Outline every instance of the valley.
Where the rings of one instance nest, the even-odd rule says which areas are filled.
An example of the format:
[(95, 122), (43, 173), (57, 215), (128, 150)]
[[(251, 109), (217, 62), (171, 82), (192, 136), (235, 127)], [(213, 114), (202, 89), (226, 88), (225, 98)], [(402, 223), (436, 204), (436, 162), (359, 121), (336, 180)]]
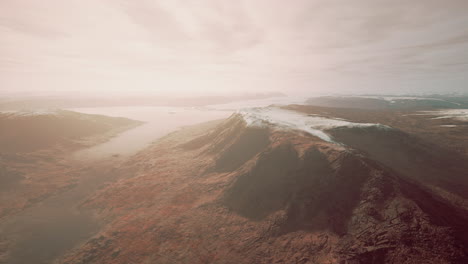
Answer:
[[(58, 141), (49, 147), (5, 153), (2, 157), (31, 158), (30, 164), (2, 158), (7, 177), (1, 178), (6, 184), (2, 192), (3, 214), (0, 224), (0, 263), (309, 263), (463, 263), (468, 260), (468, 231), (465, 226), (468, 217), (466, 165), (468, 158), (467, 124), (463, 116), (463, 110), (375, 110), (317, 106), (301, 104), (288, 104), (256, 107), (216, 106), (217, 110), (157, 109), (80, 109), (89, 113), (97, 112), (135, 119), (139, 116), (145, 123), (120, 118), (126, 125), (90, 136), (79, 136), (72, 140)], [(175, 117), (179, 118), (159, 127), (162, 117)]]

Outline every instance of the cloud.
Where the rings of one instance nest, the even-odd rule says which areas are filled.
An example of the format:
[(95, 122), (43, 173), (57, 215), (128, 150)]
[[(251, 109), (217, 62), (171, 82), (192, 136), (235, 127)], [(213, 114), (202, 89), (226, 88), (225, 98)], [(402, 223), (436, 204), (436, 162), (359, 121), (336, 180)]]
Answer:
[(115, 93), (132, 91), (162, 93), (213, 93), (278, 90), (288, 93), (328, 92), (330, 88), (335, 92), (352, 90), (358, 92), (395, 92), (407, 90), (406, 84), (411, 83), (415, 91), (444, 91), (464, 89), (461, 81), (444, 82), (451, 79), (460, 80), (460, 76), (468, 70), (468, 17), (464, 14), (468, 7), (468, 2), (459, 0), (419, 0), (413, 1), (393, 0), (328, 0), (298, 0), (287, 2), (280, 0), (245, 0), (241, 1), (213, 0), (193, 1), (179, 0), (1, 0), (0, 5), (0, 89), (38, 92), (46, 90), (66, 91), (79, 89), (90, 92)]

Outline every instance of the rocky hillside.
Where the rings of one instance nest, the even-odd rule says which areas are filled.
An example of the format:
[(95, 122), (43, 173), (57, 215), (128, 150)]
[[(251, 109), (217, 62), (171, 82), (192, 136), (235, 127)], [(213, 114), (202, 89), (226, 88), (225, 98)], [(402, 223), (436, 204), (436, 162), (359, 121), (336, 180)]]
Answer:
[(119, 133), (141, 124), (141, 122), (127, 119), (83, 114), (69, 111), (57, 110), (55, 111), (26, 111), (0, 112), (0, 219), (14, 214), (31, 205), (39, 202), (58, 191), (72, 187), (76, 179), (72, 177), (70, 162), (66, 160), (73, 151), (105, 141)]
[[(465, 224), (468, 219), (468, 212), (448, 196), (441, 194), (452, 193), (452, 185), (436, 185), (441, 190), (429, 187), (441, 180), (434, 174), (428, 175), (431, 184), (426, 184), (424, 175), (412, 175), (398, 158), (387, 158), (385, 150), (380, 153), (373, 149), (374, 140), (389, 140), (390, 147), (397, 142), (402, 145), (400, 152), (411, 151), (405, 155), (420, 155), (421, 159), (412, 160), (421, 169), (424, 163), (432, 162), (431, 145), (425, 142), (413, 142), (402, 132), (390, 127), (377, 124), (348, 122), (344, 120), (305, 115), (274, 109), (257, 109), (235, 115), (223, 122), (188, 128), (169, 135), (134, 157), (123, 169), (134, 169), (138, 172), (104, 189), (86, 201), (82, 206), (93, 209), (97, 216), (108, 223), (99, 234), (57, 262), (66, 263), (347, 263), (466, 263), (468, 259), (468, 229)], [(373, 135), (369, 142), (361, 142), (361, 135)], [(431, 169), (435, 164), (425, 164)], [(460, 180), (455, 176), (449, 180)]]
[(123, 130), (142, 123), (124, 118), (106, 117), (106, 116), (82, 114), (70, 111), (60, 110), (52, 111), (20, 111), (0, 112), (0, 128), (0, 152), (5, 153), (22, 153), (35, 151), (53, 146), (59, 144), (69, 144), (77, 140), (118, 130)]

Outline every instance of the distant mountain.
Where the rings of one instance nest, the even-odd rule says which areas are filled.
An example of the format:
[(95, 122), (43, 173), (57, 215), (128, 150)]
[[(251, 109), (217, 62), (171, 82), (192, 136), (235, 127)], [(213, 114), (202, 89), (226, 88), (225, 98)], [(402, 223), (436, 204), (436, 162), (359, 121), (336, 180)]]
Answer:
[(109, 97), (70, 97), (36, 96), (9, 98), (0, 99), (0, 110), (42, 109), (47, 108), (63, 108), (96, 107), (123, 106), (162, 106), (185, 107), (197, 107), (216, 104), (222, 104), (239, 101), (270, 98), (275, 97), (286, 97), (281, 93), (253, 93), (253, 94), (217, 96), (185, 96), (180, 97), (160, 96), (151, 96), (153, 95), (141, 96), (135, 95), (107, 98)]
[(71, 143), (76, 140), (112, 131), (118, 129), (123, 129), (140, 124), (140, 122), (124, 118), (120, 118), (83, 114), (70, 111), (60, 110), (45, 111), (41, 110), (35, 111), (8, 111), (0, 112), (0, 149), (0, 153), (30, 152), (53, 146), (59, 144)]
[(377, 96), (325, 96), (321, 97), (317, 97), (311, 98), (306, 101), (306, 104), (317, 106), (330, 107), (351, 108), (385, 110), (419, 110), (442, 109), (453, 109), (468, 108), (468, 97), (437, 96), (429, 97), (411, 97), (383, 96), (385, 97)]

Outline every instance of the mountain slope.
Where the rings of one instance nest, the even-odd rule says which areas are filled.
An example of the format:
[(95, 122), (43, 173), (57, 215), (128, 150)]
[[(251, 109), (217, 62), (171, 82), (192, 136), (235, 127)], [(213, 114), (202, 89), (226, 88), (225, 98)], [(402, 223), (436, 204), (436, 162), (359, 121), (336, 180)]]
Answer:
[(33, 204), (40, 202), (57, 191), (72, 187), (76, 180), (71, 176), (72, 166), (71, 161), (67, 159), (72, 152), (107, 140), (116, 134), (141, 124), (141, 122), (123, 118), (119, 118), (96, 115), (90, 115), (61, 110), (54, 111), (26, 111), (0, 112), (0, 219), (14, 214)]
[(0, 124), (2, 128), (0, 131), (0, 148), (2, 153), (18, 153), (31, 152), (61, 144), (71, 143), (75, 140), (106, 133), (117, 130), (124, 130), (142, 123), (124, 118), (108, 117), (104, 116), (83, 114), (64, 110), (55, 110), (53, 111), (24, 111), (0, 112)]
[(172, 133), (129, 161), (126, 167), (138, 170), (136, 174), (107, 187), (84, 203), (83, 207), (94, 209), (96, 214), (109, 223), (97, 236), (62, 259), (63, 263), (467, 263), (467, 229), (464, 225), (468, 219), (467, 211), (456, 206), (430, 189), (407, 177), (364, 152), (337, 141), (343, 137), (334, 135), (329, 130), (338, 129), (352, 133), (353, 129), (388, 131), (389, 128), (370, 124), (358, 124), (337, 120), (323, 124), (324, 119), (305, 118), (308, 129), (303, 131), (288, 111), (286, 120), (265, 115), (265, 110), (243, 113), (237, 114), (222, 123), (213, 123)]

